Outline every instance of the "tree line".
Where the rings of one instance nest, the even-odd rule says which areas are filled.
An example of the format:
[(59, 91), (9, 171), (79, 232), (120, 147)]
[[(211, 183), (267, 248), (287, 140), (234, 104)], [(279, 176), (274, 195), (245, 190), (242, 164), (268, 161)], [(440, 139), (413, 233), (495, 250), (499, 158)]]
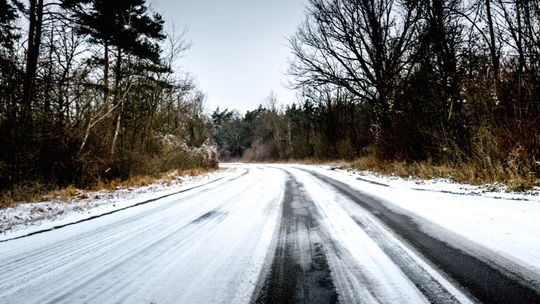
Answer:
[(322, 160), (353, 159), (359, 155), (358, 147), (367, 147), (371, 141), (371, 137), (369, 133), (370, 125), (367, 109), (365, 105), (351, 102), (340, 102), (336, 103), (332, 100), (320, 104), (308, 98), (302, 103), (297, 102), (285, 107), (279, 105), (276, 95), (272, 94), (257, 109), (247, 112), (243, 115), (236, 111), (227, 109), (222, 110), (218, 108), (211, 115), (214, 126), (214, 142), (219, 148), (219, 154), (223, 160), (236, 159), (251, 161), (270, 161), (316, 159)]
[[(309, 0), (305, 21), (289, 40), (294, 57), (289, 72), (295, 79), (291, 86), (299, 90), (299, 102), (281, 109), (261, 108), (244, 116), (216, 111), (213, 116), (219, 127), (214, 138), (229, 155), (239, 157), (265, 146), (270, 158), (354, 158), (370, 154), (381, 161), (429, 162), (454, 165), (473, 164), (480, 170), (489, 171), (497, 168), (525, 176), (539, 177), (540, 171), (540, 1), (529, 0)], [(253, 115), (262, 120), (276, 119), (271, 123), (255, 123), (252, 127)], [(246, 137), (239, 140), (234, 139), (237, 133)]]
[(217, 165), (215, 154), (210, 142), (212, 127), (209, 120), (203, 113), (204, 95), (188, 75), (177, 73), (177, 60), (189, 46), (183, 39), (182, 33), (165, 33), (163, 17), (150, 10), (145, 0), (27, 0), (0, 0), (0, 190), (14, 188), (29, 182), (36, 182), (48, 187), (71, 184), (90, 186), (103, 181), (139, 174), (152, 174), (171, 169)]

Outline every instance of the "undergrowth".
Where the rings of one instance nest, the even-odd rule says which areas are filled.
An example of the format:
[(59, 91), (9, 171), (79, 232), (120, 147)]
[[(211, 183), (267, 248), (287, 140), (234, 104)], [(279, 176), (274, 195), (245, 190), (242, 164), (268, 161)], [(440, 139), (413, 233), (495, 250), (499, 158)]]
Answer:
[(391, 175), (408, 178), (413, 177), (424, 179), (445, 178), (456, 182), (477, 185), (490, 184), (497, 183), (506, 185), (509, 191), (523, 192), (531, 189), (536, 186), (540, 186), (540, 179), (532, 172), (524, 172), (515, 165), (515, 160), (509, 158), (506, 163), (492, 163), (488, 166), (475, 162), (457, 164), (445, 163), (435, 163), (431, 161), (417, 162), (395, 161), (382, 161), (373, 156), (365, 156), (350, 162), (343, 163), (342, 167), (360, 170), (367, 170), (387, 175)]
[(86, 199), (90, 197), (92, 192), (105, 191), (114, 191), (120, 189), (135, 188), (147, 186), (158, 183), (162, 183), (166, 185), (170, 185), (183, 176), (198, 176), (215, 171), (218, 168), (192, 168), (194, 169), (174, 170), (159, 174), (153, 175), (140, 175), (132, 176), (124, 180), (116, 179), (106, 182), (99, 182), (92, 186), (87, 188), (81, 189), (73, 185), (69, 185), (65, 187), (55, 187), (45, 183), (35, 182), (29, 182), (18, 185), (6, 191), (0, 192), (0, 209), (12, 207), (22, 203), (49, 201), (53, 200), (66, 202), (74, 198)]

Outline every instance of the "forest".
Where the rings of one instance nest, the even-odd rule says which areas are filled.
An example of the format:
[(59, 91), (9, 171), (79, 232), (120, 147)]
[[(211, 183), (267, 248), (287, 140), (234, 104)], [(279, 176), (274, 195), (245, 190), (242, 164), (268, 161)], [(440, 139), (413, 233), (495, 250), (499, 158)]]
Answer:
[(289, 74), (298, 97), (296, 101), (280, 101), (272, 94), (256, 108), (245, 113), (219, 108), (208, 114), (204, 107), (205, 95), (190, 76), (179, 68), (179, 59), (189, 47), (181, 31), (165, 32), (164, 19), (149, 8), (145, 0), (0, 0), (0, 191), (15, 196), (27, 189), (39, 191), (70, 185), (85, 187), (138, 175), (154, 175), (174, 169), (216, 168), (219, 160), (272, 161), (317, 161), (346, 160), (361, 168), (384, 170), (403, 170), (403, 174), (435, 176), (457, 175), (469, 182), (516, 182), (529, 186), (537, 183), (540, 171), (540, 1), (529, 0), (307, 0), (304, 20), (288, 41), (291, 51)]
[(217, 154), (210, 141), (212, 129), (210, 121), (203, 113), (204, 94), (187, 74), (178, 72), (178, 59), (190, 45), (183, 39), (183, 31), (164, 32), (164, 18), (149, 9), (145, 0), (63, 0), (59, 1), (37, 0), (0, 0), (0, 191), (16, 200), (27, 200), (33, 193), (69, 185), (89, 187), (115, 179), (124, 179), (138, 174), (153, 175), (172, 169), (212, 168), (217, 166)]
[(290, 86), (298, 90), (298, 102), (281, 107), (272, 95), (258, 108), (243, 115), (228, 109), (213, 111), (212, 118), (216, 129), (214, 135), (222, 156), (256, 161), (265, 160), (329, 160), (342, 159), (352, 161), (359, 167), (400, 171), (404, 174), (448, 175), (470, 182), (502, 181), (528, 185), (538, 183), (540, 169), (540, 1), (530, 0), (309, 0), (305, 21), (289, 39), (292, 57), (289, 73), (294, 79)]

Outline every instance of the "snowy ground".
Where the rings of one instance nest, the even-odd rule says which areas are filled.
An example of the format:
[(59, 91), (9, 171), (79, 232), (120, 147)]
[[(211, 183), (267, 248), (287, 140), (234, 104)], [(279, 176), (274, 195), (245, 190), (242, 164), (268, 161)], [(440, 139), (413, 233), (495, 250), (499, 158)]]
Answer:
[(504, 187), (494, 186), (474, 186), (455, 183), (442, 179), (428, 180), (408, 179), (382, 176), (367, 172), (333, 170), (329, 167), (317, 167), (316, 171), (337, 179), (375, 197), (386, 201), (396, 206), (443, 227), (508, 258), (522, 262), (527, 267), (531, 267), (540, 277), (540, 196), (537, 189), (526, 193), (508, 193)]
[[(115, 198), (89, 200), (79, 212), (73, 207), (55, 219), (35, 221), (38, 225), (6, 231), (0, 241), (0, 303), (280, 303), (284, 302), (307, 303), (468, 303), (472, 302), (507, 303), (540, 303), (540, 202), (535, 194), (488, 193), (444, 181), (424, 183), (342, 171), (318, 166), (291, 165), (225, 164), (226, 170), (176, 187), (132, 190), (130, 194), (120, 194)], [(127, 207), (133, 207), (76, 224), (13, 240), (8, 239)], [(27, 206), (4, 215), (9, 219), (24, 218), (32, 209)], [(141, 206), (137, 203), (157, 199)]]
[(72, 223), (135, 205), (145, 201), (201, 185), (224, 177), (233, 173), (232, 171), (219, 171), (198, 176), (180, 176), (168, 183), (160, 182), (145, 187), (119, 189), (112, 191), (82, 192), (76, 197), (67, 201), (59, 199), (41, 202), (21, 204), (11, 208), (0, 209), (0, 240), (11, 239), (37, 231), (49, 229), (56, 226)]
[(439, 178), (426, 180), (412, 177), (408, 178), (404, 178), (395, 176), (388, 176), (374, 173), (369, 171), (347, 170), (338, 169), (332, 166), (318, 166), (321, 168), (340, 172), (349, 176), (353, 176), (359, 180), (378, 185), (385, 186), (396, 189), (409, 189), (421, 191), (425, 191), (472, 196), (480, 196), (488, 198), (525, 201), (531, 201), (540, 202), (540, 188), (537, 187), (531, 190), (524, 192), (513, 192), (509, 190), (507, 186), (500, 184), (472, 185), (457, 183), (447, 179), (443, 179)]

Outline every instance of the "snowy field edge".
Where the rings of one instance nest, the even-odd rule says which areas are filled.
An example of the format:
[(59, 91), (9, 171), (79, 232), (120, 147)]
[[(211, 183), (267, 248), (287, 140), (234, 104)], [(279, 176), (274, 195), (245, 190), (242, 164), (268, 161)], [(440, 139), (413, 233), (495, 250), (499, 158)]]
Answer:
[(124, 188), (113, 191), (100, 191), (88, 193), (89, 198), (75, 198), (65, 201), (55, 200), (32, 203), (26, 203), (0, 210), (0, 241), (16, 238), (36, 232), (74, 223), (139, 204), (143, 202), (192, 188), (201, 186), (223, 178), (238, 173), (238, 170), (231, 168), (220, 168), (220, 170), (196, 176), (180, 176), (171, 183), (158, 182), (147, 186), (136, 188)]

